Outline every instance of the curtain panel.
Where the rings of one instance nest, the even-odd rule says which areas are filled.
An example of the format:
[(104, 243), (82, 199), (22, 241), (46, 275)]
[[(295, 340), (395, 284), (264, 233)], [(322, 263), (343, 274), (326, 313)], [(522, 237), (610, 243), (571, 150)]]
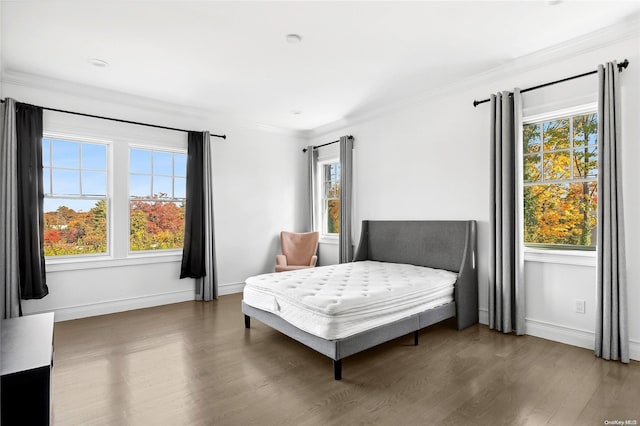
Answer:
[(614, 61), (598, 67), (598, 117), (599, 121), (598, 132), (598, 144), (599, 162), (598, 173), (597, 288), (596, 329), (595, 354), (607, 360), (620, 360), (625, 363), (629, 363), (629, 349), (627, 303), (627, 286), (626, 275), (622, 183), (622, 173), (621, 169), (622, 159), (620, 133), (620, 89), (618, 83), (618, 66)]
[(188, 139), (186, 208), (185, 217), (185, 234), (180, 278), (196, 278), (196, 295), (203, 300), (207, 301), (217, 298), (217, 273), (215, 259), (215, 241), (213, 203), (213, 166), (212, 149), (209, 132), (189, 132)]
[(317, 183), (317, 168), (318, 152), (312, 145), (307, 147), (306, 155), (308, 175), (307, 173), (308, 203), (309, 214), (308, 219), (309, 224), (308, 231), (311, 232), (315, 232), (320, 225), (317, 220)]
[(45, 297), (48, 293), (46, 282), (43, 233), (44, 229), (43, 200), (44, 202), (42, 155), (43, 117), (42, 108), (16, 102), (17, 171), (18, 196), (17, 201), (19, 243), (18, 248), (20, 287), (22, 299), (39, 299)]
[(523, 335), (525, 326), (524, 262), (522, 227), (523, 202), (521, 160), (522, 156), (521, 127), (521, 98), (519, 90), (515, 89), (513, 94), (502, 92), (490, 97), (491, 129), (491, 172), (490, 244), (489, 263), (489, 327), (508, 334), (514, 331), (518, 335)]
[(348, 136), (344, 136), (340, 138), (340, 163), (341, 169), (340, 184), (341, 188), (340, 195), (340, 219), (339, 242), (339, 262), (344, 263), (351, 262), (353, 258), (352, 227), (352, 186), (353, 164), (353, 138)]
[(199, 132), (188, 132), (187, 172), (186, 193), (185, 228), (184, 242), (180, 278), (201, 278), (206, 274), (205, 265), (205, 217), (203, 177), (204, 173), (203, 150), (203, 134)]
[(202, 300), (209, 301), (217, 298), (218, 294), (217, 271), (215, 249), (214, 210), (213, 197), (213, 155), (210, 134), (208, 131), (203, 133), (203, 180), (204, 198), (203, 202), (204, 210), (204, 240), (205, 250), (204, 263), (206, 275), (196, 280), (196, 295), (200, 296)]
[(18, 219), (17, 148), (15, 103), (13, 99), (7, 98), (4, 104), (0, 104), (0, 236), (0, 274), (1, 279), (0, 286), (0, 319), (16, 317), (21, 315), (19, 278), (18, 243)]

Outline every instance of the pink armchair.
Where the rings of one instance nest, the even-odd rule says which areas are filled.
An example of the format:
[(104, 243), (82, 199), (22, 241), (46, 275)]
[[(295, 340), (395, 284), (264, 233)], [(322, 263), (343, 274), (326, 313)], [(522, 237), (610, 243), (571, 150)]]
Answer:
[(319, 232), (297, 233), (282, 231), (281, 236), (282, 255), (276, 255), (276, 262), (275, 271), (280, 272), (315, 267), (317, 262), (317, 252), (319, 236)]

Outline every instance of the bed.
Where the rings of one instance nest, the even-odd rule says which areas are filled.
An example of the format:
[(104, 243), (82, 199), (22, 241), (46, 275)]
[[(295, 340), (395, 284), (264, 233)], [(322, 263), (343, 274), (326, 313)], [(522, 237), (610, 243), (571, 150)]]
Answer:
[(353, 263), (320, 267), (312, 269), (251, 277), (246, 280), (242, 304), (246, 329), (250, 328), (250, 320), (254, 318), (332, 359), (335, 379), (342, 379), (342, 359), (399, 337), (413, 333), (414, 344), (418, 344), (418, 330), (455, 316), (457, 329), (463, 329), (478, 322), (478, 297), (476, 259), (476, 221), (363, 221), (360, 240)]

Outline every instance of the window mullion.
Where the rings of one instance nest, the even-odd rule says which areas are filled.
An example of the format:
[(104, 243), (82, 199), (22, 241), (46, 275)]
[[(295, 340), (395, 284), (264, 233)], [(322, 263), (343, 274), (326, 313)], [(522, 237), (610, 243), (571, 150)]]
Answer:
[(112, 194), (112, 231), (113, 251), (112, 253), (114, 258), (127, 258), (129, 235), (129, 204), (128, 202), (129, 174), (124, 172), (129, 170), (129, 147), (124, 144), (114, 144), (112, 152), (112, 157), (113, 173), (111, 174)]
[(569, 120), (569, 159), (570, 179), (574, 179), (574, 152), (573, 147), (574, 149), (573, 142), (573, 127), (574, 119), (572, 116)]

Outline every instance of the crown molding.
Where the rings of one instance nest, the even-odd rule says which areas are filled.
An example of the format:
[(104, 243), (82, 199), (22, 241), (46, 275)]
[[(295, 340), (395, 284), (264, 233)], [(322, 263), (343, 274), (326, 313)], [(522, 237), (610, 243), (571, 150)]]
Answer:
[[(128, 106), (137, 109), (156, 112), (161, 114), (184, 117), (197, 122), (216, 122), (216, 128), (231, 126), (293, 137), (301, 138), (301, 131), (255, 122), (248, 121), (236, 116), (213, 111), (202, 108), (188, 106), (101, 88), (37, 75), (10, 70), (2, 72), (1, 79), (2, 85), (10, 85), (59, 93), (81, 98), (90, 98), (98, 101)], [(56, 107), (56, 105), (42, 105), (49, 107)], [(224, 133), (228, 131), (220, 131)]]
[(353, 119), (342, 118), (310, 130), (306, 130), (301, 133), (301, 137), (308, 141), (315, 139), (315, 138), (327, 136), (328, 134), (339, 131), (350, 125), (355, 124)]
[(151, 110), (155, 112), (200, 118), (206, 117), (207, 111), (200, 108), (196, 108), (131, 94), (79, 83), (11, 70), (6, 70), (3, 74), (2, 83), (16, 86), (43, 90), (61, 93), (82, 98), (91, 98), (99, 101), (118, 104), (146, 110)]
[[(412, 96), (390, 102), (384, 105), (376, 105), (368, 107), (347, 115), (343, 118), (306, 131), (304, 135), (308, 140), (361, 123), (426, 102), (453, 92), (467, 91), (479, 86), (491, 84), (508, 73), (524, 73), (553, 63), (562, 60), (570, 59), (608, 46), (615, 43), (620, 43), (640, 36), (640, 16), (636, 16), (618, 23), (528, 54), (505, 62), (484, 72), (476, 74), (452, 83), (421, 91)], [(610, 58), (621, 60), (625, 58)], [(471, 98), (468, 103), (471, 107)]]
[(424, 103), (452, 92), (471, 90), (476, 87), (491, 84), (508, 73), (523, 73), (549, 64), (559, 60), (565, 60), (632, 38), (638, 38), (640, 31), (640, 16), (635, 16), (622, 22), (508, 61), (488, 70), (439, 87), (420, 91), (414, 95), (382, 104), (379, 102), (347, 115), (342, 118), (308, 130), (293, 129), (256, 122), (250, 122), (238, 116), (159, 100), (67, 81), (11, 70), (0, 69), (0, 80), (3, 84), (63, 93), (81, 98), (89, 97), (96, 100), (176, 116), (187, 117), (192, 121), (209, 123), (213, 120), (219, 123), (215, 127), (232, 126), (308, 140), (360, 123), (419, 104)]
[(265, 123), (257, 122), (248, 122), (237, 118), (232, 120), (240, 127), (242, 127), (269, 133), (302, 139), (306, 139), (306, 130), (293, 129), (271, 125)]

